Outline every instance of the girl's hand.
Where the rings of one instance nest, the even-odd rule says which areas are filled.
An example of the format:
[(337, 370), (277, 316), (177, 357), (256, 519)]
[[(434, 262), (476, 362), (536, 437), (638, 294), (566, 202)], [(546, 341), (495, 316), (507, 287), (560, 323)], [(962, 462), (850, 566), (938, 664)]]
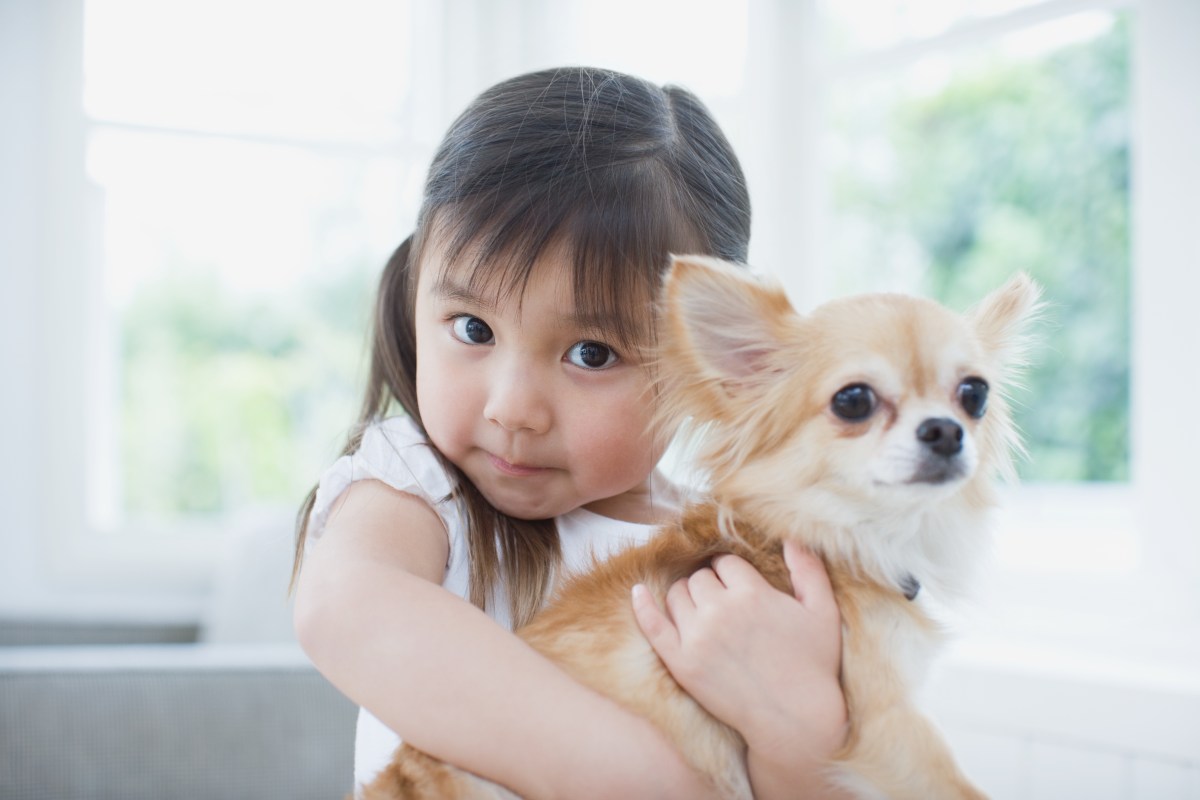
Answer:
[(823, 562), (789, 541), (783, 551), (791, 576), (794, 596), (777, 591), (746, 561), (734, 555), (718, 556), (709, 567), (675, 583), (667, 593), (665, 614), (643, 586), (634, 588), (634, 612), (642, 631), (678, 683), (716, 717), (740, 732), (750, 748), (756, 795), (760, 786), (753, 769), (754, 759), (792, 771), (791, 787), (797, 787), (796, 773), (815, 774), (845, 741), (845, 702), (840, 688), (841, 620)]

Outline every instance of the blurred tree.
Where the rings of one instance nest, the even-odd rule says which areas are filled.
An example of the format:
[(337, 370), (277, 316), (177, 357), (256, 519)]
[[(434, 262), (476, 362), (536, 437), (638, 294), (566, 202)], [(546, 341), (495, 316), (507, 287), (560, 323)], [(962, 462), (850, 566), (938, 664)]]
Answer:
[(212, 270), (177, 261), (161, 280), (142, 289), (122, 316), (122, 426), (121, 437), (123, 497), (127, 514), (142, 521), (167, 519), (183, 515), (210, 515), (265, 506), (295, 507), (341, 443), (330, 439), (329, 432), (344, 431), (356, 412), (371, 286), (366, 267), (348, 270), (332, 281), (264, 298), (236, 296), (223, 289)]

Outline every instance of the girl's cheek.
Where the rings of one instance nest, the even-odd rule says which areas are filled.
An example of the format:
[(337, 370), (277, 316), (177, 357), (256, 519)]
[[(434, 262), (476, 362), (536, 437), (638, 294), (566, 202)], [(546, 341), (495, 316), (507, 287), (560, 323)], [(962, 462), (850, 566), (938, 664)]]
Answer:
[(473, 388), (477, 385), (478, 375), (474, 380), (456, 365), (455, 360), (434, 346), (418, 351), (418, 364), (417, 397), (423, 421), (427, 432), (436, 445), (451, 458), (459, 429), (463, 427), (475, 401)]
[(639, 479), (653, 469), (657, 460), (655, 438), (650, 428), (652, 407), (644, 400), (646, 394), (634, 389), (618, 400), (611, 398), (589, 411), (587, 415), (594, 423), (588, 426), (586, 451), (594, 466), (608, 473), (624, 474)]

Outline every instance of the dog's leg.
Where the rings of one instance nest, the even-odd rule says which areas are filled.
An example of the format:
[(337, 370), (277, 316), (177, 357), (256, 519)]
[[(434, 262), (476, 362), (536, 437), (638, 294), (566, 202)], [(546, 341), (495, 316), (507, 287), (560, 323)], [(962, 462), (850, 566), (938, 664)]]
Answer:
[(891, 800), (986, 800), (986, 796), (962, 774), (946, 744), (926, 718), (910, 705), (900, 705), (880, 714), (860, 719), (847, 750), (835, 760), (835, 780), (865, 798), (887, 798)]
[(865, 798), (883, 797), (893, 800), (987, 800), (985, 796), (963, 775), (946, 743), (927, 718), (912, 705), (912, 672), (926, 659), (937, 634), (931, 621), (898, 594), (868, 583), (848, 581), (841, 575), (834, 579), (844, 623), (842, 679), (851, 726), (847, 744), (834, 761), (837, 781)]

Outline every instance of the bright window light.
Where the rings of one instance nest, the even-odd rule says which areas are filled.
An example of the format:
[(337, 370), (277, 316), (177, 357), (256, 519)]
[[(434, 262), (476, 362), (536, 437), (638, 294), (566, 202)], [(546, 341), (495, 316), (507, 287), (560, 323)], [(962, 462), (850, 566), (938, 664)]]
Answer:
[(410, 28), (407, 4), (391, 1), (304, 5), (265, 1), (186, 5), (120, 0), (92, 0), (86, 8), (84, 106), (89, 118), (86, 164), (101, 234), (101, 320), (90, 347), (98, 354), (90, 416), (89, 518), (95, 529), (165, 532), (266, 512), (290, 515), (329, 461), (357, 412), (373, 283), (381, 265), (412, 224), (428, 153), (408, 139)]

